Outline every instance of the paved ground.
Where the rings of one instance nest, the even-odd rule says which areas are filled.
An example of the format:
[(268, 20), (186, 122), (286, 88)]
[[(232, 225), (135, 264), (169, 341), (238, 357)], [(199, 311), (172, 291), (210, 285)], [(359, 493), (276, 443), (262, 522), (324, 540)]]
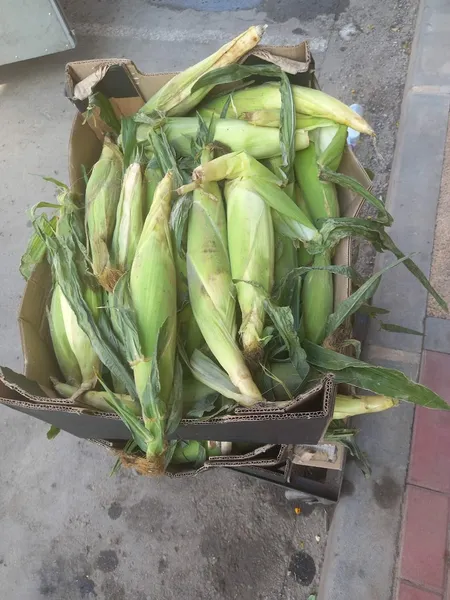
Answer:
[[(361, 445), (372, 457), (373, 473), (369, 485), (362, 485), (360, 475), (351, 467), (346, 472), (348, 495), (343, 498), (336, 510), (329, 539), (319, 600), (346, 600), (356, 598), (371, 600), (440, 600), (449, 598), (449, 509), (450, 413), (403, 406), (369, 419), (359, 419)], [(448, 302), (450, 298), (448, 215), (450, 184), (450, 153), (448, 132), (450, 97), (450, 36), (448, 3), (437, 0), (423, 0), (420, 5), (388, 195), (388, 207), (395, 220), (391, 235), (405, 252), (414, 252), (416, 262), (438, 287)], [(374, 323), (370, 328), (365, 353), (372, 362), (398, 368), (427, 385), (450, 402), (450, 323), (447, 315), (438, 310), (427, 294), (405, 269), (395, 269), (384, 276), (374, 299), (375, 305), (390, 309), (389, 321), (423, 332), (425, 337), (383, 333)], [(391, 261), (392, 257), (379, 256), (377, 268)]]
[[(182, 599), (304, 600), (317, 589), (327, 529), (327, 514), (320, 508), (297, 515), (278, 490), (231, 473), (217, 472), (191, 481), (143, 480), (125, 473), (114, 479), (107, 478), (112, 461), (101, 449), (63, 434), (50, 444), (45, 438), (46, 426), (0, 406), (2, 445), (0, 504), (0, 581), (4, 600), (72, 600), (97, 598), (101, 600), (177, 600)], [(20, 345), (15, 319), (23, 285), (16, 267), (30, 231), (26, 223), (25, 210), (37, 201), (49, 199), (49, 187), (38, 175), (52, 175), (66, 180), (67, 139), (74, 110), (63, 96), (64, 62), (84, 58), (115, 56), (133, 58), (142, 70), (175, 70), (191, 64), (252, 23), (263, 22), (270, 24), (266, 42), (279, 44), (311, 39), (321, 85), (346, 102), (361, 101), (378, 133), (383, 163), (371, 160), (372, 148), (363, 144), (358, 152), (363, 162), (378, 172), (377, 189), (385, 189), (391, 162), (416, 8), (416, 0), (402, 0), (379, 3), (374, 0), (323, 0), (313, 3), (302, 0), (222, 2), (218, 0), (98, 2), (79, 0), (64, 3), (79, 40), (75, 51), (0, 68), (0, 92), (2, 107), (2, 140), (0, 144), (0, 179), (2, 183), (2, 223), (0, 227), (0, 277), (5, 283), (2, 292), (0, 363), (21, 370)], [(372, 489), (373, 484), (360, 480), (360, 490)], [(370, 262), (363, 251), (362, 267)], [(246, 10), (221, 12), (238, 7)]]

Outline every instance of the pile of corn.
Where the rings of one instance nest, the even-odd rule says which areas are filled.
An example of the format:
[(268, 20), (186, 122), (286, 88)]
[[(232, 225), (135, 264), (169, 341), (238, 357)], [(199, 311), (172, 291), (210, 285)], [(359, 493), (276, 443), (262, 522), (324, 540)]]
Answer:
[[(105, 137), (100, 158), (88, 174), (84, 198), (61, 185), (57, 218), (35, 217), (34, 224), (52, 269), (54, 286), (48, 315), (54, 350), (63, 380), (53, 382), (58, 393), (92, 409), (116, 412), (131, 430), (134, 451), (145, 456), (161, 473), (171, 461), (176, 463), (220, 453), (217, 445), (197, 442), (181, 445), (167, 441), (183, 417), (205, 418), (233, 411), (237, 404), (248, 407), (269, 402), (286, 403), (327, 372), (334, 372), (338, 381), (359, 385), (385, 396), (338, 397), (334, 418), (389, 408), (402, 399), (424, 403), (435, 395), (405, 378), (393, 383), (390, 378), (403, 376), (387, 369), (365, 376), (369, 366), (330, 349), (329, 338), (375, 291), (377, 277), (359, 286), (351, 301), (340, 307), (333, 306), (333, 273), (357, 277), (348, 266), (333, 266), (333, 251), (339, 240), (352, 234), (365, 235), (380, 249), (389, 249), (424, 282), (424, 278), (412, 261), (399, 255), (384, 230), (383, 220), (341, 219), (335, 179), (346, 144), (347, 126), (373, 136), (370, 126), (343, 103), (317, 90), (291, 84), (279, 67), (258, 66), (269, 81), (211, 95), (216, 83), (232, 83), (240, 78), (238, 61), (259, 42), (264, 28), (252, 27), (210, 57), (173, 78), (132, 117), (123, 120)], [(384, 216), (388, 215), (378, 199), (371, 198)], [(343, 182), (358, 192), (357, 182)]]

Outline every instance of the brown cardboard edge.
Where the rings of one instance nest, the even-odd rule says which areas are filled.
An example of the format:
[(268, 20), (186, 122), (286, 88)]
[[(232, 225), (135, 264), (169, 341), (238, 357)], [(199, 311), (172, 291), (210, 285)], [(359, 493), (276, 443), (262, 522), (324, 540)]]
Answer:
[[(345, 462), (345, 447), (342, 443), (328, 442), (323, 442), (316, 445), (299, 444), (295, 445), (291, 463), (302, 466), (314, 468), (320, 468), (336, 470), (342, 470)], [(319, 447), (324, 444), (336, 447), (337, 458), (335, 462), (317, 459), (312, 458), (310, 461), (303, 460), (295, 453), (297, 452), (296, 448), (310, 448)]]

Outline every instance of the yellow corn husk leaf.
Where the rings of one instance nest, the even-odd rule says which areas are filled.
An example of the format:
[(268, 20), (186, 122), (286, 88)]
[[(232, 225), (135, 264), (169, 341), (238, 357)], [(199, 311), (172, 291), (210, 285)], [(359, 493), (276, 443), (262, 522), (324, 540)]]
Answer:
[(356, 396), (347, 396), (339, 394), (336, 397), (333, 419), (342, 419), (353, 416), (373, 413), (386, 410), (398, 405), (399, 401), (391, 397), (380, 395)]
[[(321, 91), (297, 85), (292, 85), (293, 96), (296, 112), (301, 114), (330, 120), (352, 128), (362, 133), (374, 136), (374, 131), (364, 119), (343, 103), (335, 98)], [(279, 90), (279, 84), (275, 82), (269, 82), (261, 85), (245, 88), (232, 93), (232, 100), (225, 116), (229, 118), (240, 118), (245, 113), (257, 111), (272, 111), (281, 109), (281, 98)], [(201, 110), (208, 110), (220, 115), (228, 98), (228, 94), (206, 102), (201, 106)]]
[[(110, 395), (105, 391), (86, 391), (77, 398), (77, 403), (81, 405), (85, 405), (96, 410), (112, 412), (111, 406), (106, 402)], [(141, 416), (141, 410), (138, 404), (134, 402), (129, 395), (122, 393), (116, 393), (117, 399), (130, 409), (131, 409), (136, 416)], [(62, 397), (69, 398), (73, 396), (77, 390), (75, 386), (55, 381), (53, 384), (55, 389)]]
[[(283, 234), (295, 239), (307, 242), (314, 240), (320, 240), (320, 234), (311, 222), (296, 204), (279, 186), (284, 183), (284, 178), (273, 173), (265, 166), (243, 151), (224, 155), (196, 168), (193, 173), (194, 186), (210, 181), (233, 180), (237, 178), (241, 179), (240, 187), (247, 186), (250, 193), (256, 193), (272, 208), (277, 211), (277, 221), (283, 223)], [(178, 193), (184, 193), (190, 185), (179, 188)]]
[(258, 44), (266, 27), (262, 26), (252, 26), (228, 43), (221, 47), (218, 51), (196, 64), (176, 75), (155, 94), (154, 94), (139, 111), (148, 114), (157, 111), (164, 112), (168, 115), (174, 116), (187, 114), (200, 103), (207, 94), (214, 86), (204, 87), (191, 94), (191, 89), (198, 79), (206, 73), (214, 69), (222, 67), (238, 62), (240, 58), (246, 55), (252, 48)]
[[(155, 353), (159, 335), (164, 326), (164, 338), (158, 362), (160, 384), (161, 388), (159, 397), (163, 406), (169, 402), (173, 382), (176, 344), (177, 319), (176, 273), (169, 222), (173, 184), (173, 174), (169, 171), (157, 187), (151, 208), (145, 222), (130, 272), (130, 290), (143, 357), (132, 364), (138, 396), (143, 400), (151, 371), (151, 361)], [(144, 416), (145, 425), (155, 436), (155, 455), (163, 455), (164, 449), (165, 412), (161, 410), (158, 419), (149, 420)]]
[(114, 231), (111, 246), (111, 269), (117, 273), (117, 279), (130, 269), (142, 231), (143, 223), (144, 186), (141, 165), (138, 163), (132, 163), (127, 169), (124, 175), (119, 203), (117, 209)]
[[(321, 344), (324, 339), (325, 330), (328, 317), (333, 311), (333, 276), (329, 271), (321, 270), (314, 270), (307, 273), (303, 282), (301, 291), (302, 295), (302, 322), (306, 339), (316, 344)], [(329, 266), (331, 263), (329, 252), (314, 255), (313, 266)]]
[[(228, 253), (227, 228), (225, 211), (219, 187), (215, 182), (205, 184), (204, 188), (195, 190), (193, 202), (189, 217), (188, 236), (187, 267), (189, 291), (193, 313), (205, 340), (215, 357), (228, 374), (232, 382), (242, 394), (241, 402), (249, 406), (261, 400), (261, 395), (254, 382), (236, 342), (237, 327), (235, 310), (236, 303)], [(209, 158), (209, 150), (204, 150), (203, 155), (203, 163)]]
[(248, 185), (242, 184), (242, 180), (238, 179), (225, 184), (225, 195), (227, 206), (228, 241), (232, 276), (233, 280), (241, 280), (251, 282), (258, 285), (242, 282), (236, 283), (237, 295), (242, 315), (242, 325), (240, 331), (245, 355), (249, 358), (256, 360), (260, 358), (262, 349), (261, 340), (265, 321), (264, 296), (257, 286), (262, 287), (266, 294), (270, 294), (272, 289), (274, 274), (274, 233), (271, 210), (264, 200), (257, 191), (251, 189)]
[(164, 174), (158, 166), (151, 160), (150, 160), (145, 170), (144, 177), (145, 198), (144, 209), (144, 218), (146, 217), (150, 210), (153, 200), (154, 195), (157, 187), (159, 183), (162, 179)]
[(86, 217), (87, 233), (92, 262), (93, 272), (102, 286), (110, 292), (113, 287), (107, 279), (107, 269), (109, 262), (109, 248), (115, 225), (116, 213), (121, 191), (123, 164), (123, 157), (118, 147), (106, 136), (100, 158), (94, 166), (86, 188)]
[[(69, 344), (78, 362), (84, 386), (94, 385), (101, 368), (101, 363), (94, 351), (91, 342), (86, 334), (79, 326), (76, 315), (70, 306), (65, 296), (61, 292), (60, 300), (64, 326)], [(101, 295), (88, 288), (84, 294), (85, 300), (89, 307), (94, 318), (98, 318), (98, 313), (101, 302)]]
[[(245, 151), (256, 159), (263, 159), (281, 155), (280, 136), (278, 128), (264, 127), (256, 127), (242, 120), (228, 119), (218, 119), (214, 125), (214, 141), (225, 145), (233, 151)], [(191, 141), (196, 137), (198, 130), (198, 119), (193, 117), (166, 118), (163, 128), (168, 140), (180, 156), (191, 156), (192, 152)], [(308, 133), (301, 128), (297, 128), (295, 136), (295, 149), (300, 150), (307, 147), (309, 143)], [(137, 129), (137, 140), (145, 146), (150, 145), (149, 137), (150, 125), (140, 124)]]
[(62, 309), (62, 292), (60, 287), (56, 285), (53, 291), (49, 315), (49, 326), (55, 355), (62, 374), (67, 382), (80, 385), (82, 381), (81, 373), (77, 358), (73, 352), (67, 336)]

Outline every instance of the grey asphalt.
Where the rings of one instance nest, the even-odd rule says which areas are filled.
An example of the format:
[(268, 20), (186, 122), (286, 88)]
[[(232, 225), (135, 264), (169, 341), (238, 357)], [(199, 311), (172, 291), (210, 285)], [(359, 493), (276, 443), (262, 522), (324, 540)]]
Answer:
[[(149, 480), (124, 472), (108, 477), (114, 460), (102, 449), (63, 433), (50, 443), (46, 438), (46, 425), (0, 406), (2, 457), (0, 465), (0, 593), (3, 600), (94, 600), (210, 600), (304, 600), (317, 591), (327, 535), (327, 514), (320, 506), (297, 515), (280, 490), (227, 471), (216, 471), (191, 480)], [(74, 110), (63, 95), (64, 63), (73, 60), (111, 56), (132, 58), (143, 71), (172, 71), (184, 68), (253, 23), (269, 23), (266, 44), (291, 44), (310, 38), (322, 87), (349, 103), (357, 100), (366, 106), (366, 116), (376, 128), (383, 163), (374, 160), (372, 148), (364, 141), (358, 152), (363, 163), (378, 172), (376, 189), (385, 190), (394, 146), (416, 8), (415, 0), (379, 3), (374, 0), (323, 0), (313, 3), (302, 0), (223, 2), (217, 0), (97, 2), (67, 1), (62, 3), (79, 41), (75, 50), (0, 68), (0, 94), (2, 137), (0, 144), (0, 172), (2, 207), (0, 230), (0, 269), (2, 309), (0, 316), (0, 363), (21, 371), (22, 365), (16, 315), (24, 285), (17, 268), (31, 230), (25, 210), (39, 201), (52, 199), (53, 191), (40, 175), (67, 180), (67, 143)], [(374, 483), (357, 479), (358, 493), (371, 495)], [(363, 252), (361, 265), (370, 267), (370, 255)]]

